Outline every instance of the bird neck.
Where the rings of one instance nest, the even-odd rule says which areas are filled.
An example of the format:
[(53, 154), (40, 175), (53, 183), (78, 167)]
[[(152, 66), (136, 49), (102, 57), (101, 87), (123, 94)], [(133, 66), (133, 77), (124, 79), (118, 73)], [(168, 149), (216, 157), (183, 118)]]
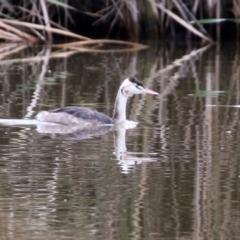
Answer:
[(115, 102), (114, 110), (113, 119), (115, 122), (121, 122), (126, 120), (126, 108), (128, 97), (123, 95), (121, 91), (121, 89), (119, 89)]

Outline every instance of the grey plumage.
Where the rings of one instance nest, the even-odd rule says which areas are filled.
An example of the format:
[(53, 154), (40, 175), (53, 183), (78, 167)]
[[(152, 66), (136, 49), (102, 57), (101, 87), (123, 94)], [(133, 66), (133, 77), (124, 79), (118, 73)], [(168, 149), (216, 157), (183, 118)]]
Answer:
[(95, 125), (106, 124), (112, 124), (114, 123), (113, 119), (104, 114), (97, 111), (86, 108), (80, 107), (70, 106), (47, 111), (43, 111), (41, 112), (36, 116), (37, 120), (41, 121), (58, 123), (66, 125), (72, 124), (76, 124), (81, 125), (88, 127), (87, 126), (95, 124)]
[(87, 120), (91, 119), (95, 119), (102, 123), (104, 122), (106, 124), (111, 124), (113, 123), (113, 119), (106, 115), (100, 112), (86, 108), (81, 107), (69, 106), (70, 107), (65, 107), (49, 111), (51, 112), (60, 113), (60, 112), (64, 112), (78, 118), (81, 118)]

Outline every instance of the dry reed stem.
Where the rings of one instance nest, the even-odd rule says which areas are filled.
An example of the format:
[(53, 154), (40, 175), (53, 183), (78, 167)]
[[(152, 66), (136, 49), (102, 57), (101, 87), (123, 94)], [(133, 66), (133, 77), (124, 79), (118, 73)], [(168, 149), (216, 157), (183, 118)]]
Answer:
[(4, 60), (0, 61), (0, 65), (12, 64), (22, 62), (20, 63), (31, 62), (36, 62), (43, 61), (47, 58), (63, 58), (68, 57), (77, 52), (78, 51), (65, 51), (67, 52), (55, 53), (50, 54), (52, 55), (46, 56), (39, 56), (26, 58), (12, 59), (8, 60)]
[(71, 32), (69, 31), (65, 31), (63, 30), (50, 27), (44, 26), (37, 24), (32, 23), (22, 22), (15, 20), (1, 19), (0, 21), (15, 25), (22, 26), (30, 28), (32, 28), (47, 31), (54, 33), (71, 37), (76, 38), (83, 40), (90, 40), (90, 38), (85, 37)]
[(203, 34), (196, 29), (191, 25), (172, 12), (167, 9), (160, 3), (156, 4), (157, 7), (167, 14), (177, 22), (196, 35), (205, 40), (211, 43), (213, 43), (213, 40)]
[(148, 0), (152, 8), (153, 14), (155, 15), (156, 19), (159, 19), (159, 14), (156, 4), (157, 3), (153, 0)]
[(21, 41), (23, 40), (16, 35), (8, 32), (4, 30), (1, 30), (0, 28), (0, 38), (3, 39), (12, 41), (14, 40), (15, 42), (20, 41)]
[[(44, 0), (40, 0), (40, 2), (42, 10), (45, 23), (45, 26), (49, 28), (51, 28), (49, 17), (48, 12), (46, 5), (46, 2)], [(53, 39), (52, 38), (52, 33), (49, 31), (47, 31), (48, 37), (50, 39), (48, 39), (51, 43)]]
[(240, 18), (240, 7), (239, 0), (234, 0), (233, 3), (233, 10), (232, 10), (235, 16), (235, 18)]
[[(41, 19), (43, 19), (43, 16), (39, 15), (40, 14), (34, 13), (34, 12), (19, 6), (18, 7), (21, 11), (29, 13), (29, 14), (32, 18), (33, 16), (37, 17)], [(56, 26), (58, 28), (63, 30), (68, 31), (68, 29), (53, 21), (52, 22), (49, 18), (50, 23), (52, 26)], [(27, 16), (25, 18), (21, 18), (21, 20), (25, 19)]]
[(38, 38), (38, 39), (43, 41), (44, 43), (46, 39), (39, 31), (38, 31), (32, 28), (28, 30), (32, 31)]
[[(0, 27), (1, 27), (7, 30), (8, 31), (12, 32), (16, 35), (23, 40), (29, 40), (31, 42), (35, 42), (37, 39), (34, 37), (20, 30), (5, 23), (3, 23), (7, 21), (4, 19), (0, 19)], [(11, 21), (16, 21), (14, 20), (8, 20)]]
[(173, 2), (176, 7), (185, 21), (188, 21), (188, 17), (185, 12), (181, 5), (180, 5), (179, 1), (173, 0)]
[[(193, 21), (196, 21), (196, 17), (194, 15), (186, 6), (183, 2), (182, 0), (174, 0), (174, 4), (177, 6), (178, 6), (180, 12), (180, 9), (184, 10), (186, 14), (189, 17), (185, 20), (187, 21), (189, 20)], [(195, 24), (197, 25), (203, 34), (207, 35), (207, 31), (205, 29), (201, 23), (200, 25), (197, 21)]]
[(194, 3), (194, 4), (192, 8), (192, 12), (195, 14), (196, 14), (199, 4), (199, 0), (195, 0)]

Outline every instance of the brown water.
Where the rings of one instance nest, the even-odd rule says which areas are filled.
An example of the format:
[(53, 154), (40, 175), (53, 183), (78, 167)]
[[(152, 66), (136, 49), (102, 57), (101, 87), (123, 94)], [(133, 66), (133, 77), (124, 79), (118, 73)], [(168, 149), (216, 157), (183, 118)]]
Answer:
[[(136, 96), (129, 101), (128, 110), (128, 119), (139, 122), (138, 127), (127, 130), (109, 131), (101, 135), (84, 138), (80, 133), (64, 135), (40, 133), (39, 128), (32, 126), (0, 126), (0, 239), (144, 239), (148, 240), (161, 239), (240, 239), (240, 152), (239, 148), (240, 134), (240, 109), (235, 105), (240, 105), (240, 57), (239, 44), (228, 43), (207, 48), (182, 44), (161, 44), (139, 52), (107, 53), (77, 53), (65, 58), (50, 58), (55, 50), (45, 47), (33, 48), (24, 48), (0, 60), (0, 118), (10, 118), (14, 119), (33, 118), (37, 112), (62, 106), (75, 105), (90, 107), (111, 115), (117, 90), (121, 81), (129, 75), (137, 74), (148, 87), (160, 93), (160, 97), (150, 96)], [(42, 61), (30, 57), (43, 56)], [(120, 153), (127, 146), (127, 153)]]

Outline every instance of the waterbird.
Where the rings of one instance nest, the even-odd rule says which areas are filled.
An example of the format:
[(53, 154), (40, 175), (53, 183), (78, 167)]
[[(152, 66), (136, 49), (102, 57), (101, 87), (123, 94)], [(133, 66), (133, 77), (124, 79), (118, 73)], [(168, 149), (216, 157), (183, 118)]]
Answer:
[(149, 94), (158, 95), (158, 93), (149, 89), (145, 88), (142, 83), (137, 77), (131, 76), (123, 81), (118, 90), (115, 102), (114, 109), (113, 117), (112, 118), (104, 114), (92, 109), (81, 107), (73, 106), (69, 106), (48, 111), (42, 111), (36, 115), (36, 119), (41, 122), (46, 122), (59, 124), (66, 125), (78, 125), (82, 127), (82, 128), (86, 128), (92, 126), (99, 126), (107, 124), (114, 124), (126, 121), (126, 110), (127, 100), (131, 97), (136, 94), (145, 94), (143, 93)]

